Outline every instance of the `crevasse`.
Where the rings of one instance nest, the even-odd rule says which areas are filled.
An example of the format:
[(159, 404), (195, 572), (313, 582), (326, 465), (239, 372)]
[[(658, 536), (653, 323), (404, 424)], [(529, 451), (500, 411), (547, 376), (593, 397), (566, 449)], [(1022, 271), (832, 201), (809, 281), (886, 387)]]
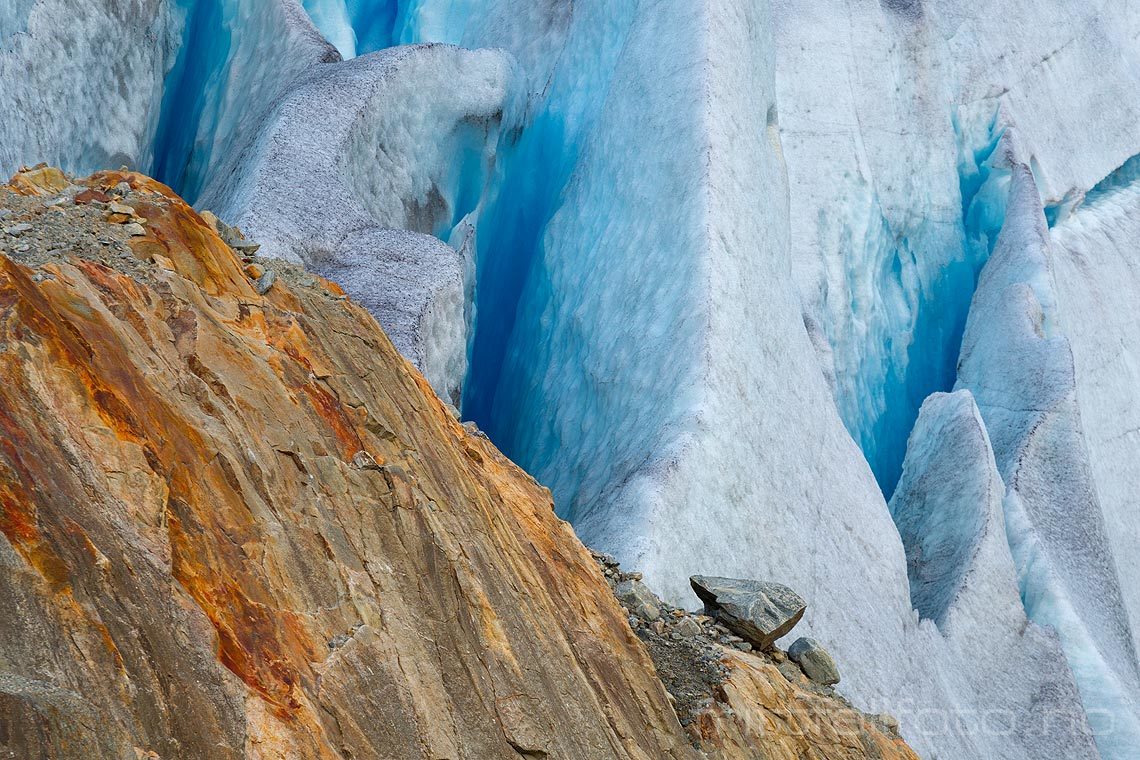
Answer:
[(182, 45), (174, 67), (166, 79), (157, 132), (154, 139), (154, 155), (151, 175), (178, 190), (186, 199), (193, 201), (201, 190), (204, 181), (200, 140), (208, 140), (212, 131), (210, 127), (218, 123), (222, 82), (231, 47), (231, 31), (227, 22), (224, 0), (179, 0), (179, 8), (186, 18)]
[[(621, 51), (637, 6), (633, 3), (605, 6), (585, 2), (563, 21), (574, 26), (561, 31), (564, 58), (553, 65), (546, 60), (524, 72), (532, 86), (526, 97), (523, 129), (505, 133), (500, 149), (494, 197), (478, 218), (476, 313), (469, 373), (464, 388), (463, 415), (478, 422), (508, 454), (533, 470), (543, 470), (557, 453), (557, 447), (535, 445), (526, 435), (527, 421), (519, 419), (520, 394), (526, 391), (502, 373), (523, 289), (531, 274), (532, 262), (542, 257), (545, 228), (559, 207), (561, 195), (571, 177), (588, 132), (604, 106), (616, 56)], [(369, 52), (392, 43), (443, 42), (463, 45), (481, 22), (474, 14), (492, 15), (492, 11), (476, 2), (446, 4), (426, 2), (377, 3), (349, 2), (346, 13), (335, 10), (336, 2), (307, 2), (317, 24), (331, 40), (354, 39), (354, 46), (338, 44), (342, 51)], [(526, 348), (517, 347), (513, 362), (527, 364)], [(508, 47), (519, 50), (520, 40), (507, 39)], [(574, 47), (563, 39), (574, 36)], [(436, 231), (446, 239), (446, 231)]]

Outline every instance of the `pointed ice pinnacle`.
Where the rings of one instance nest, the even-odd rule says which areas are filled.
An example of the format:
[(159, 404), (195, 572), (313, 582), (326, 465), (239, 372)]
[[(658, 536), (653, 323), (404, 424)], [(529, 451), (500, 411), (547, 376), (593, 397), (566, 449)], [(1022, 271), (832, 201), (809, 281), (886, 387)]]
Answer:
[(758, 650), (765, 650), (778, 639), (790, 632), (802, 617), (806, 608), (806, 601), (791, 589), (778, 583), (697, 575), (690, 578), (690, 585), (705, 604), (706, 613), (715, 617), (736, 634), (744, 638)]

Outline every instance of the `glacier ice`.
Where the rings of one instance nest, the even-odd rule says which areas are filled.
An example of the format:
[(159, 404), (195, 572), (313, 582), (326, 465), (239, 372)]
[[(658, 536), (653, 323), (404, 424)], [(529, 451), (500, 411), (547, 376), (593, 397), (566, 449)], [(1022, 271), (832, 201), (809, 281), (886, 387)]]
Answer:
[[(73, 0), (24, 0), (0, 6), (0, 105), (17, 116), (0, 123), (0, 169), (46, 158), (80, 171), (110, 162), (148, 166), (183, 193), (248, 228), (270, 254), (303, 261), (338, 280), (376, 313), (404, 353), (506, 451), (554, 490), (559, 510), (588, 541), (647, 571), (645, 579), (676, 602), (692, 603), (684, 580), (690, 573), (759, 576), (791, 585), (811, 602), (803, 627), (840, 658), (846, 691), (863, 708), (892, 710), (924, 756), (950, 758), (1092, 757), (1090, 729), (1104, 758), (1128, 758), (1136, 736), (1137, 466), (1135, 272), (1138, 131), (1138, 14), (1114, 2), (884, 0), (880, 2), (632, 0), (149, 0), (115, 30), (125, 3), (101, 0), (64, 31)], [(103, 35), (151, 36), (121, 61), (94, 57), (94, 40)], [(907, 559), (929, 544), (931, 593), (913, 595)], [(987, 710), (1020, 716), (1010, 731), (977, 728)], [(85, 88), (77, 104), (44, 86), (53, 79)], [(78, 63), (51, 58), (52, 45), (74, 46)]]
[[(340, 63), (323, 64), (299, 76), (280, 94), (235, 168), (207, 184), (200, 201), (243, 226), (262, 246), (262, 254), (303, 262), (319, 273), (336, 279), (348, 292), (372, 310), (402, 352), (418, 366), (441, 396), (458, 404), (467, 365), (472, 310), (475, 234), (474, 224), (495, 162), (495, 148), (511, 75), (511, 60), (494, 50), (466, 51), (446, 45), (402, 47)], [(439, 241), (433, 234), (456, 243), (454, 248)]]
[[(1098, 757), (1094, 739), (1056, 632), (1029, 621), (1020, 596), (1020, 584), (1006, 528), (1006, 489), (999, 473), (985, 425), (969, 390), (932, 394), (924, 403), (909, 440), (901, 480), (889, 504), (906, 550), (913, 605), (922, 617), (932, 619), (958, 656), (983, 650), (989, 660), (1003, 665), (992, 670), (963, 667), (954, 675), (960, 698), (967, 702), (972, 694), (989, 714), (1016, 726), (1017, 742), (1033, 749), (1031, 756)], [(1023, 750), (1007, 746), (1000, 756), (1018, 756)]]
[(184, 22), (177, 9), (165, 0), (108, 0), (81, 4), (70, 0), (6, 0), (0, 4), (0, 170), (6, 178), (21, 165), (47, 161), (71, 171), (87, 173), (98, 168), (150, 165), (151, 139), (158, 122), (165, 74), (174, 65)]
[(1052, 246), (1038, 187), (1029, 166), (1019, 160), (1020, 150), (1015, 139), (1003, 148), (1013, 171), (1006, 222), (974, 296), (960, 361), (958, 386), (973, 391), (991, 439), (996, 462), (1009, 491), (1006, 496), (1009, 541), (1018, 568), (1025, 610), (1033, 621), (1055, 627), (1060, 637), (1104, 757), (1125, 757), (1140, 743), (1137, 656), (1116, 562), (1089, 461), (1069, 340), (1058, 332)]

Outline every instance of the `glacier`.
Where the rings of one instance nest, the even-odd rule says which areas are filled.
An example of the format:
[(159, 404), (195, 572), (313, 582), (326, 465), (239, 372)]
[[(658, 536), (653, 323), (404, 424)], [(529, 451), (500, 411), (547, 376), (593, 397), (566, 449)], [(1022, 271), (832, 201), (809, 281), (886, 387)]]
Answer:
[[(1136, 250), (1140, 242), (1140, 128), (1140, 15), (1124, 4), (999, 0), (985, 5), (944, 0), (818, 1), (392, 0), (21, 0), (0, 9), (0, 170), (45, 159), (77, 172), (122, 163), (150, 170), (190, 199), (248, 230), (267, 254), (300, 262), (336, 280), (372, 311), (433, 386), (554, 493), (558, 509), (588, 544), (613, 553), (671, 601), (692, 605), (686, 578), (695, 573), (765, 578), (795, 587), (810, 603), (800, 630), (833, 650), (844, 669), (843, 689), (860, 707), (897, 713), (908, 741), (926, 758), (1130, 757), (1140, 742), (1138, 698), (1140, 409)], [(99, 55), (104, 40), (118, 39), (129, 56)]]

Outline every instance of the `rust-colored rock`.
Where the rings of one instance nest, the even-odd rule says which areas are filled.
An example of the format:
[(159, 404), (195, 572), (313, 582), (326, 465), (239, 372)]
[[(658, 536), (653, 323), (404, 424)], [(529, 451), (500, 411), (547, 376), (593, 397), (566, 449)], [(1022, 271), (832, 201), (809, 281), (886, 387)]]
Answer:
[(24, 170), (15, 175), (10, 182), (9, 187), (12, 191), (24, 195), (46, 195), (60, 192), (69, 186), (70, 182), (66, 176), (60, 169), (41, 164), (33, 168)]
[(754, 758), (758, 760), (848, 760), (875, 759), (919, 760), (905, 742), (886, 727), (811, 684), (802, 674), (788, 680), (774, 664), (756, 656), (726, 651), (725, 663), (729, 671), (728, 679), (721, 687), (717, 702), (699, 716), (689, 728), (709, 757), (726, 760), (733, 758)]
[[(4, 254), (0, 263), (0, 608), (0, 749), (26, 758), (583, 758), (699, 758), (681, 728), (652, 664), (586, 549), (552, 511), (549, 493), (456, 421), (367, 313), (331, 284), (277, 262), (278, 284), (259, 297), (234, 253), (202, 218), (160, 184), (134, 173), (103, 172), (85, 181), (90, 202), (126, 181), (146, 236), (116, 239), (124, 254), (52, 260), (35, 270)], [(711, 714), (701, 725), (704, 745), (716, 758), (860, 757), (854, 754), (802, 754), (748, 747), (752, 729)], [(785, 694), (767, 682), (783, 677), (733, 662), (750, 680), (731, 680), (725, 696), (739, 718), (754, 700), (768, 714)], [(53, 194), (59, 182), (20, 175), (1, 193)], [(93, 214), (98, 211), (73, 204), (42, 214)]]

